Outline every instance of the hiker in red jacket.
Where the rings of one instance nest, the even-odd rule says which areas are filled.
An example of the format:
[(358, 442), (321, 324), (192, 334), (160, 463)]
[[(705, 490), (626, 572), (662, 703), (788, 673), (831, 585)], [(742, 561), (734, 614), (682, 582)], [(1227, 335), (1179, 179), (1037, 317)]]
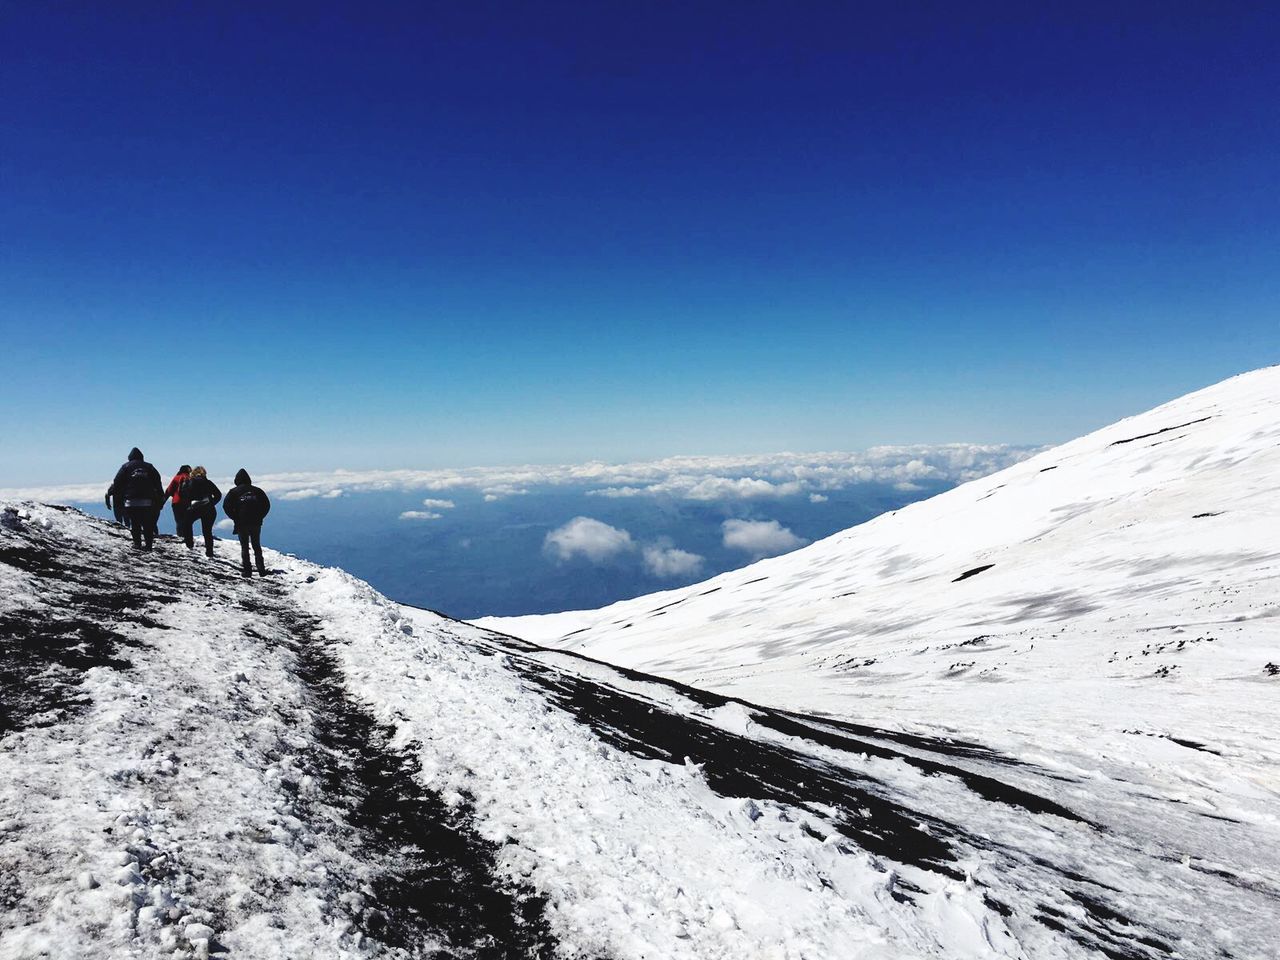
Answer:
[(175, 522), (177, 536), (184, 539), (189, 539), (192, 522), (188, 511), (182, 501), (180, 489), (182, 484), (191, 474), (191, 467), (184, 463), (171, 480), (164, 492), (164, 498), (171, 498), (171, 507)]

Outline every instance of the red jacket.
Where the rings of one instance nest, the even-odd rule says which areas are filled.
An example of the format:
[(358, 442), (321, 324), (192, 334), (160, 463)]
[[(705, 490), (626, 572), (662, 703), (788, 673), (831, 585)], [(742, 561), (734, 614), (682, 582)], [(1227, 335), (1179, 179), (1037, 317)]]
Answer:
[(173, 504), (177, 504), (181, 503), (179, 491), (182, 481), (188, 478), (190, 474), (184, 473), (178, 473), (173, 477), (165, 491), (164, 496), (167, 498), (171, 496)]

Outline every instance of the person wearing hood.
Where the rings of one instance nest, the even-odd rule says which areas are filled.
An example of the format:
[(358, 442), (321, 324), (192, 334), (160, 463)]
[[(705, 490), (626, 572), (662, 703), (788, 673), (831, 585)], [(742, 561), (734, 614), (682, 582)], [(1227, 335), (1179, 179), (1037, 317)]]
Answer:
[(247, 471), (242, 467), (235, 476), (235, 485), (222, 502), (224, 511), (234, 524), (234, 531), (240, 540), (242, 556), (242, 571), (245, 576), (251, 576), (250, 551), (251, 546), (259, 575), (265, 576), (266, 572), (260, 540), (262, 522), (270, 510), (270, 502), (266, 493), (260, 488), (253, 485)]
[(191, 516), (185, 505), (181, 491), (182, 484), (191, 475), (192, 469), (189, 465), (183, 464), (165, 489), (164, 494), (166, 499), (171, 498), (171, 507), (175, 523), (175, 531), (177, 535), (185, 540), (191, 540)]
[(185, 514), (185, 524), (183, 530), (185, 543), (188, 549), (194, 549), (194, 521), (200, 519), (206, 556), (213, 557), (213, 527), (216, 516), (216, 507), (222, 496), (221, 491), (207, 476), (207, 472), (202, 465), (190, 470), (189, 476), (181, 485), (182, 500)]
[(145, 460), (141, 451), (135, 447), (129, 452), (129, 458), (118, 471), (109, 491), (114, 499), (117, 509), (121, 508), (131, 530), (135, 549), (152, 550), (154, 541), (156, 518), (165, 498), (162, 479), (157, 469)]

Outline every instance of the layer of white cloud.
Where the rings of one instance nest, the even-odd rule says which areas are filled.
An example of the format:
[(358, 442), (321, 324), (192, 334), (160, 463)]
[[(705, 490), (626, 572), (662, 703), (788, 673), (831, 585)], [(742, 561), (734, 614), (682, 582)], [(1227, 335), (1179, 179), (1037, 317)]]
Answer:
[(443, 499), (427, 498), (422, 501), (423, 506), (433, 510), (450, 509), (456, 508), (454, 500)]
[(399, 519), (409, 521), (422, 521), (440, 519), (443, 515), (437, 512), (410, 510), (399, 513)]
[(811, 503), (820, 503), (827, 502), (829, 498), (826, 495), (818, 493), (811, 493), (808, 498)]
[(761, 521), (730, 519), (722, 524), (723, 544), (726, 548), (742, 550), (757, 559), (782, 554), (809, 543), (775, 520)]
[(321, 490), (313, 487), (308, 487), (295, 490), (290, 490), (279, 494), (280, 499), (291, 501), (318, 498), (323, 495)]
[[(881, 446), (862, 451), (803, 454), (789, 453), (747, 456), (673, 457), (659, 460), (618, 464), (594, 462), (573, 465), (485, 467), (456, 470), (347, 471), (265, 474), (255, 481), (273, 495), (295, 500), (376, 491), (416, 492), (470, 491), (489, 503), (546, 487), (585, 486), (595, 495), (611, 497), (645, 496), (698, 501), (765, 499), (820, 494), (862, 483), (902, 484), (957, 483), (979, 478), (1030, 456), (1036, 448), (975, 444)], [(100, 502), (111, 477), (111, 464), (99, 483), (0, 490), (0, 497), (70, 503)], [(231, 484), (228, 477), (214, 477), (225, 490)]]
[(656, 577), (668, 578), (688, 576), (697, 573), (701, 568), (705, 558), (697, 554), (679, 549), (666, 544), (652, 544), (644, 547), (642, 551), (642, 559), (645, 570), (650, 574)]
[(341, 488), (321, 489), (314, 487), (306, 487), (306, 488), (286, 490), (278, 494), (282, 500), (297, 501), (311, 499), (334, 499), (342, 496), (345, 491)]
[(492, 502), (510, 497), (529, 494), (527, 489), (508, 482), (482, 487), (483, 498), (484, 502)]
[(661, 496), (698, 501), (720, 501), (772, 497), (776, 498), (791, 496), (800, 492), (803, 486), (797, 481), (778, 483), (754, 477), (738, 477), (677, 475), (660, 482), (641, 487), (632, 486), (612, 487), (588, 491), (589, 495), (616, 498), (644, 496), (657, 497)]
[(544, 546), (549, 555), (561, 560), (567, 560), (580, 555), (594, 562), (600, 562), (635, 548), (635, 544), (629, 532), (588, 517), (578, 516), (546, 535)]
[(215, 523), (214, 528), (221, 531), (231, 531), (234, 527), (234, 522), (228, 518), (224, 518)]

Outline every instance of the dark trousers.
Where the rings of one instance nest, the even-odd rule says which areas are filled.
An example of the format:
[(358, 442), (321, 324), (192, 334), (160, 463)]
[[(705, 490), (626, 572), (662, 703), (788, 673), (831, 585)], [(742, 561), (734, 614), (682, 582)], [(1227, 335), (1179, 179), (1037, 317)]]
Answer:
[(125, 507), (125, 513), (132, 535), (135, 548), (143, 549), (145, 540), (145, 549), (152, 549), (155, 533), (156, 510), (154, 506), (148, 505), (142, 506)]
[(171, 506), (175, 524), (175, 531), (176, 535), (185, 539), (190, 539), (193, 519), (187, 512), (187, 508), (185, 503), (172, 503)]
[(266, 572), (260, 540), (261, 524), (249, 526), (242, 523), (238, 525), (238, 534), (241, 546), (243, 572), (247, 575), (251, 573), (250, 560), (250, 547), (252, 546), (258, 572), (265, 576)]
[(183, 529), (183, 535), (186, 546), (190, 549), (194, 549), (194, 525), (196, 520), (200, 520), (206, 555), (213, 556), (213, 528), (216, 517), (216, 511), (208, 510), (202, 513), (187, 516)]

